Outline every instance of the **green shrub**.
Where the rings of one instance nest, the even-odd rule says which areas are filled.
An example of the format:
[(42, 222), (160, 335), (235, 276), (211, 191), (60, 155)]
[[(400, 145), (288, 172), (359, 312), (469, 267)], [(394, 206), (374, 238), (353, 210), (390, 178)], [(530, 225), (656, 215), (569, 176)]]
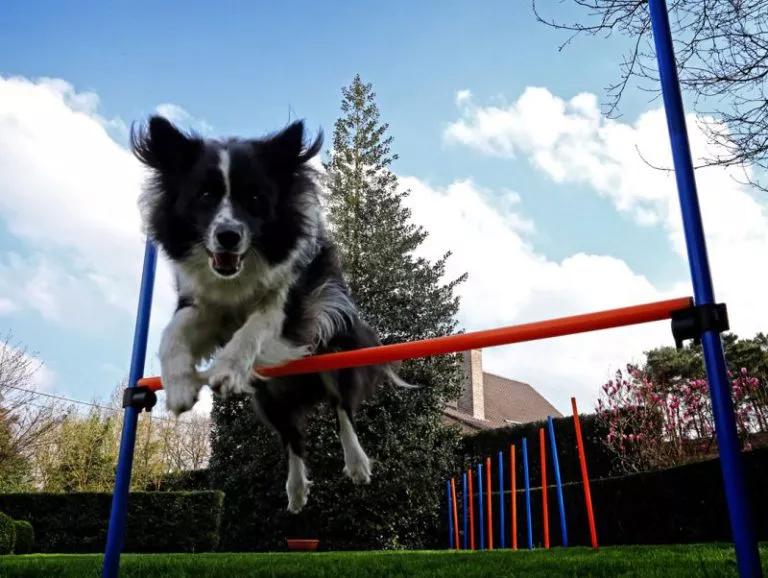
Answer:
[(31, 523), (25, 520), (15, 520), (16, 539), (15, 554), (28, 554), (32, 552), (34, 548), (35, 537), (33, 527)]
[[(124, 552), (193, 552), (212, 551), (217, 549), (224, 495), (220, 492), (160, 492), (156, 493), (138, 492), (130, 494), (127, 515), (127, 523), (124, 547)], [(0, 494), (0, 508), (16, 518), (30, 521), (34, 526), (37, 551), (45, 553), (101, 553), (105, 546), (112, 496), (108, 493), (72, 493), (68, 494), (24, 493), (20, 494)]]
[(14, 519), (0, 511), (0, 555), (12, 554), (14, 552), (16, 539), (16, 531)]

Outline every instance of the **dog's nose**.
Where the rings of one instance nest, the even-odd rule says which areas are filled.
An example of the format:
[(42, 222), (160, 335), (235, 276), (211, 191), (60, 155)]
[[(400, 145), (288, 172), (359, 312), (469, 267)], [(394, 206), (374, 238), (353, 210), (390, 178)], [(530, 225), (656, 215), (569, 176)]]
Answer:
[(241, 241), (243, 234), (242, 227), (234, 224), (229, 224), (225, 225), (221, 225), (217, 228), (215, 236), (218, 244), (223, 250), (233, 250), (237, 248)]

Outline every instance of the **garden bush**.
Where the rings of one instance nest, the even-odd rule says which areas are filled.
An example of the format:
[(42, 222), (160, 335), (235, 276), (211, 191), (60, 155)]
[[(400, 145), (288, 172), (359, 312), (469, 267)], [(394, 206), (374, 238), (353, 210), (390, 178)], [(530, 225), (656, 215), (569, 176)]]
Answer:
[[(131, 493), (129, 498), (124, 552), (191, 552), (212, 551), (217, 549), (224, 495), (220, 492), (208, 491), (204, 492), (185, 492)], [(37, 551), (47, 553), (79, 553), (102, 552), (105, 546), (112, 495), (108, 493), (76, 493), (62, 494), (40, 493), (21, 493), (17, 494), (0, 494), (0, 509), (18, 519), (28, 520), (34, 526)]]
[(16, 554), (30, 554), (34, 549), (35, 539), (34, 530), (32, 524), (25, 520), (16, 520), (15, 523), (16, 538), (15, 551)]
[(15, 523), (12, 517), (9, 516), (0, 511), (0, 555), (12, 554), (14, 551), (16, 539), (16, 534)]

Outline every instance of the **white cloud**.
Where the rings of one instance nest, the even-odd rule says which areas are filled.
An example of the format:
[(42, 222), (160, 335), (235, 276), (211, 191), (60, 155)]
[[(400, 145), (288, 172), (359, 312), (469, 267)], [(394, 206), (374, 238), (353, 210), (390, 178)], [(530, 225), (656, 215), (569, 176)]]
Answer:
[[(449, 248), (454, 252), (447, 265), (446, 277), (453, 278), (468, 271), (468, 280), (458, 288), (461, 299), (460, 321), (467, 330), (480, 330), (648, 302), (687, 294), (659, 291), (645, 278), (635, 273), (621, 260), (605, 255), (575, 254), (560, 262), (550, 261), (526, 240), (527, 228), (520, 229), (516, 223), (527, 220), (520, 213), (500, 212), (493, 206), (492, 192), (479, 190), (471, 181), (455, 182), (445, 189), (437, 189), (413, 177), (400, 178), (401, 186), (411, 190), (407, 203), (416, 222), (422, 223), (430, 233), (421, 248), (425, 256), (436, 259)], [(568, 411), (570, 395), (577, 395), (581, 406), (589, 407), (599, 386), (612, 370), (641, 355), (643, 350), (671, 341), (668, 323), (658, 323), (535, 342), (492, 348), (484, 350), (484, 363), (488, 371), (529, 382), (562, 411)]]
[[(446, 128), (445, 139), (511, 162), (521, 156), (554, 181), (566, 185), (581, 184), (610, 200), (617, 210), (643, 226), (660, 227), (683, 264), (686, 255), (674, 174), (648, 166), (672, 167), (672, 162), (663, 109), (647, 111), (631, 124), (601, 118), (595, 95), (582, 93), (567, 101), (542, 88), (528, 88), (514, 103), (503, 106), (475, 106), (462, 90), (457, 102), (461, 117)], [(455, 270), (467, 269), (477, 280), (465, 290), (463, 314), (473, 328), (493, 326), (669, 297), (691, 294), (690, 281), (683, 277), (673, 287), (655, 288), (620, 261), (607, 256), (574, 255), (561, 263), (549, 262), (525, 245), (525, 239), (500, 225), (485, 201), (465, 184), (465, 191), (423, 192), (446, 210), (437, 221), (429, 210), (414, 211), (414, 217), (439, 234), (457, 252)], [(744, 176), (734, 169), (705, 168), (696, 173), (717, 299), (728, 303), (732, 330), (746, 337), (765, 329), (768, 307), (762, 297), (768, 278), (768, 271), (760, 265), (768, 252), (768, 211), (752, 192), (737, 182)], [(619, 367), (647, 347), (670, 342), (668, 323), (535, 343), (487, 352), (495, 364), (509, 376), (527, 379), (545, 392), (576, 391), (592, 397), (610, 366)], [(694, 163), (713, 151), (698, 123), (715, 121), (687, 116)], [(459, 248), (450, 241), (450, 229), (469, 233)]]
[[(135, 317), (144, 246), (144, 242), (137, 200), (143, 178), (142, 168), (129, 151), (110, 137), (109, 130), (126, 125), (119, 119), (106, 119), (98, 113), (99, 97), (92, 93), (82, 93), (61, 79), (0, 78), (0, 213), (9, 231), (24, 242), (29, 254), (25, 256), (13, 253), (0, 254), (0, 299), (37, 312), (50, 321), (72, 329), (98, 331), (107, 334), (116, 316)], [(160, 259), (154, 293), (148, 368), (153, 366), (158, 335), (172, 311), (174, 297), (169, 269), (164, 259)]]
[(166, 103), (156, 106), (156, 112), (170, 121), (175, 124), (192, 129), (206, 137), (213, 129), (211, 125), (202, 119), (198, 119), (193, 116), (182, 107), (178, 105), (170, 103)]
[[(0, 314), (30, 308), (54, 323), (106, 332), (115, 314), (134, 318), (144, 245), (136, 201), (143, 176), (139, 164), (108, 132), (125, 125), (120, 119), (105, 119), (98, 113), (98, 96), (79, 92), (62, 80), (0, 78), (0, 211), (10, 231), (26, 243), (27, 254), (0, 253)], [(613, 256), (577, 254), (555, 263), (537, 251), (528, 236), (537, 227), (524, 213), (525, 205), (517, 191), (487, 191), (469, 180), (457, 181), (442, 191), (412, 177), (401, 181), (412, 193), (408, 201), (415, 219), (431, 232), (422, 250), (433, 258), (452, 248), (449, 276), (470, 271), (469, 281), (463, 286), (461, 320), (468, 329), (480, 329), (632, 304), (690, 293), (688, 280), (682, 279), (676, 287), (658, 288)], [(583, 94), (566, 103), (542, 89), (530, 89), (510, 107), (475, 107), (468, 91), (457, 99), (462, 118), (450, 127), (447, 137), (505, 159), (523, 156), (557, 182), (587, 184), (640, 224), (660, 223), (677, 250), (681, 239), (673, 178), (650, 169), (637, 158), (635, 142), (652, 162), (665, 164), (666, 130), (662, 116), (652, 110), (630, 126), (600, 119), (593, 96)], [(569, 396), (575, 393), (585, 409), (608, 373), (651, 346), (671, 342), (668, 322), (486, 350), (488, 370), (529, 381), (565, 412)], [(766, 316), (758, 295), (765, 281), (757, 264), (767, 251), (764, 208), (726, 176), (711, 173), (701, 182), (704, 217), (716, 214), (722, 219), (709, 227), (710, 247), (720, 298), (728, 300), (734, 330), (749, 335)], [(158, 335), (173, 308), (173, 289), (167, 264), (161, 258), (155, 289), (147, 374), (158, 374), (156, 352)], [(196, 410), (207, 411), (212, 401), (206, 388)], [(183, 115), (181, 109), (165, 107), (165, 114)], [(734, 247), (741, 256), (733, 259)], [(726, 203), (716, 193), (728, 196)]]

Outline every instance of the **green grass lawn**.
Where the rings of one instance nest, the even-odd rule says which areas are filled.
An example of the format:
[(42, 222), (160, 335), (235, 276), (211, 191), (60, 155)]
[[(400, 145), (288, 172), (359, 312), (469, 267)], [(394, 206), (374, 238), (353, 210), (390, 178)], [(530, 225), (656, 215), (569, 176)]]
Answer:
[[(616, 547), (604, 548), (597, 552), (584, 548), (554, 549), (550, 551), (434, 552), (290, 553), (248, 554), (166, 554), (150, 555), (128, 554), (122, 556), (121, 577), (157, 578), (162, 576), (220, 578), (263, 577), (387, 578), (404, 576), (473, 578), (506, 576), (543, 577), (643, 577), (680, 576), (685, 578), (737, 576), (735, 557), (731, 545), (708, 544), (689, 546), (641, 547)], [(0, 573), (2, 577), (84, 578), (100, 576), (102, 555), (28, 555), (24, 556), (0, 556)], [(768, 544), (762, 547), (763, 567), (768, 574)]]

